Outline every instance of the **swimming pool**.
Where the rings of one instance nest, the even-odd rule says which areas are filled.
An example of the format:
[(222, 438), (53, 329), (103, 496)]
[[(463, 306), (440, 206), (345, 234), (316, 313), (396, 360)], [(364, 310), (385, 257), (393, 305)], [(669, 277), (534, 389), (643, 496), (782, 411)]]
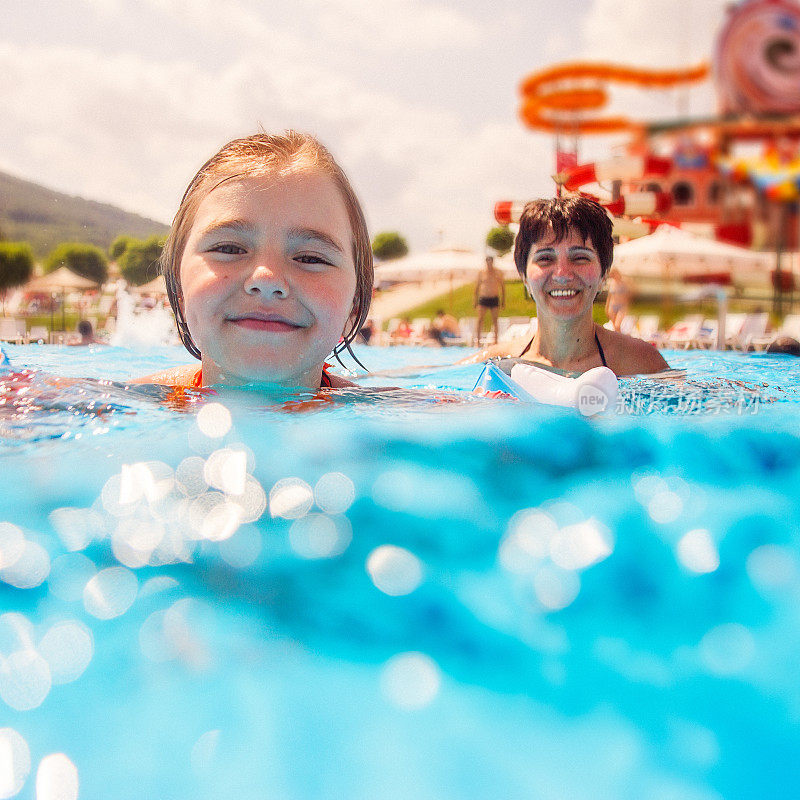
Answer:
[[(279, 400), (242, 393), (166, 406), (153, 397), (91, 382), (54, 386), (36, 372), (14, 387), (15, 414), (0, 414), (0, 560), (0, 687), (0, 797), (36, 797), (64, 797), (76, 770), (81, 798), (482, 798), (687, 798), (790, 797), (798, 784), (800, 692), (794, 664), (800, 643), (800, 500), (800, 384), (796, 362), (789, 357), (707, 353), (668, 353), (671, 365), (687, 370), (687, 382), (675, 388), (626, 381), (619, 410), (588, 420), (566, 409), (473, 398), (468, 394), (480, 367), (446, 367), (456, 350), (362, 348), (357, 353), (370, 368), (391, 373), (365, 382), (400, 386), (402, 391), (280, 408)], [(8, 347), (12, 363), (62, 376), (126, 378), (187, 361), (182, 351)]]

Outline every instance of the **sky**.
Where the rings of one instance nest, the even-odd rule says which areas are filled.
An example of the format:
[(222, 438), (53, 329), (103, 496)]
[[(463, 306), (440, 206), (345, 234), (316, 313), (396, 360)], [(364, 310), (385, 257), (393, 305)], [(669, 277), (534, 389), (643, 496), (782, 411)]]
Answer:
[[(564, 61), (601, 60), (643, 67), (684, 67), (709, 58), (728, 3), (724, 0), (532, 0), (512, 4), (481, 0), (30, 0), (2, 0), (3, 23), (0, 27), (0, 169), (60, 191), (109, 203), (169, 224), (187, 184), (201, 164), (226, 141), (263, 129), (273, 132), (291, 128), (316, 134), (344, 167), (362, 201), (372, 235), (383, 230), (400, 230), (415, 251), (440, 243), (482, 249), (495, 201), (553, 195), (553, 138), (525, 128), (518, 118), (520, 80), (535, 70)], [(650, 92), (633, 89), (615, 90), (607, 113), (619, 112), (638, 118), (670, 118), (685, 103), (693, 116), (714, 112), (714, 96), (711, 81), (690, 90)], [(606, 157), (625, 140), (617, 137), (586, 137), (581, 143), (582, 160)]]

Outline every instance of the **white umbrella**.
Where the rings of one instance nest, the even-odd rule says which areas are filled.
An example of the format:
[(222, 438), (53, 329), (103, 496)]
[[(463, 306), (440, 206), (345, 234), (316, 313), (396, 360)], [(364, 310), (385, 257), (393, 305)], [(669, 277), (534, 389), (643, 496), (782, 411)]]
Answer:
[(130, 286), (129, 288), (133, 291), (144, 294), (148, 294), (167, 295), (166, 281), (163, 275), (158, 275), (156, 278), (144, 284), (137, 286)]
[(473, 281), (485, 266), (485, 254), (464, 248), (454, 247), (439, 247), (427, 252), (412, 254), (380, 264), (375, 269), (375, 283), (390, 282), (430, 281), (444, 279)]
[(614, 253), (614, 264), (624, 276), (635, 278), (647, 278), (709, 283), (761, 284), (768, 282), (773, 256), (705, 238), (672, 226), (662, 225), (654, 233), (616, 246)]
[[(22, 287), (25, 292), (42, 293), (49, 293), (54, 294), (60, 291), (62, 302), (62, 328), (65, 328), (65, 295), (67, 290), (81, 290), (98, 289), (99, 283), (78, 275), (70, 270), (65, 265), (51, 272), (34, 278)], [(53, 327), (53, 311), (51, 305), (51, 330)]]
[(72, 290), (94, 289), (98, 288), (98, 282), (83, 277), (71, 271), (65, 265), (51, 272), (34, 278), (24, 285), (23, 290), (27, 292), (48, 292)]

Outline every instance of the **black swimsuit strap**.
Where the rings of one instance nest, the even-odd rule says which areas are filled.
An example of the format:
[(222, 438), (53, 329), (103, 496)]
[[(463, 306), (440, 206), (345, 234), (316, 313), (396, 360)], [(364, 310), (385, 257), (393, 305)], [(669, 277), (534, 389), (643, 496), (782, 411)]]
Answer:
[(594, 336), (598, 350), (601, 360), (603, 366), (608, 367), (606, 360), (603, 349), (600, 342), (596, 330)]

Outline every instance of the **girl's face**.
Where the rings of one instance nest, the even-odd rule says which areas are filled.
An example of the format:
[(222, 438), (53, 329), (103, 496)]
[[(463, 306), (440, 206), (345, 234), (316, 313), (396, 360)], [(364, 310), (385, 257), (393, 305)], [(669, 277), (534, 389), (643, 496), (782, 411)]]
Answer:
[(319, 388), (323, 363), (339, 340), (352, 313), (356, 284), (352, 231), (344, 201), (332, 178), (319, 171), (311, 169), (282, 176), (247, 177), (226, 182), (211, 191), (200, 203), (179, 265), (185, 316), (191, 335), (202, 354), (203, 383), (243, 383), (255, 381)]
[(591, 241), (585, 241), (577, 231), (572, 230), (562, 241), (556, 242), (553, 235), (533, 243), (528, 258), (526, 284), (537, 306), (537, 314), (564, 320), (591, 314), (593, 302), (601, 284), (601, 267), (598, 255)]

